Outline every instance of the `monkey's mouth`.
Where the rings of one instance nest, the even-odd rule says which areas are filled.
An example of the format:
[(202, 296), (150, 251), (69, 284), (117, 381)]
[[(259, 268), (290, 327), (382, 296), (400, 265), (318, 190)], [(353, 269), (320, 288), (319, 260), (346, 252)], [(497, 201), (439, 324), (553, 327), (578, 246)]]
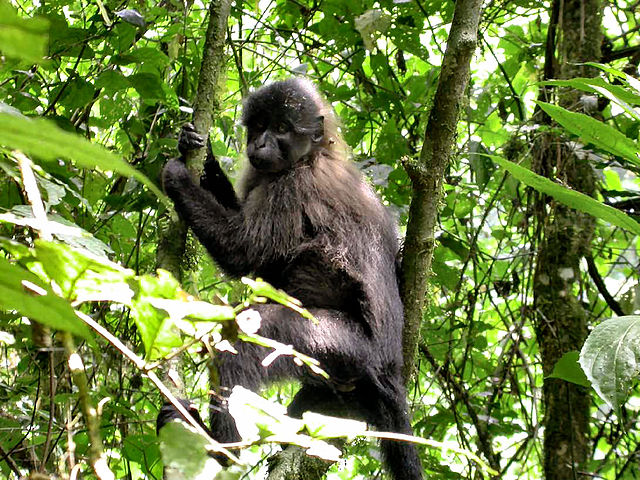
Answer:
[(274, 158), (269, 156), (252, 155), (248, 157), (251, 164), (254, 168), (261, 171), (266, 172), (274, 173), (282, 170), (288, 167), (288, 163), (282, 157), (278, 156)]

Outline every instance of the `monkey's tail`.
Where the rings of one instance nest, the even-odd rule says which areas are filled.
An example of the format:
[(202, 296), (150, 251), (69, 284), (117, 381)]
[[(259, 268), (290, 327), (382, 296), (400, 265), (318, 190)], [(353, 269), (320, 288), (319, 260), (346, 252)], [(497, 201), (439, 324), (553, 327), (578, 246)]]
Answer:
[[(404, 388), (396, 385), (383, 385), (376, 381), (378, 394), (371, 397), (377, 399), (377, 405), (370, 411), (371, 417), (367, 420), (380, 431), (398, 433), (409, 435), (413, 434), (408, 414)], [(384, 461), (389, 472), (395, 480), (423, 480), (423, 471), (420, 459), (415, 444), (405, 441), (386, 439), (382, 439), (380, 443)]]
[[(382, 439), (380, 444), (385, 464), (392, 476), (396, 480), (423, 480), (423, 471), (415, 444), (398, 440)], [(377, 426), (382, 431), (401, 433), (412, 435), (411, 427), (406, 413), (402, 411), (396, 413), (396, 418), (385, 425)], [(388, 416), (387, 420), (392, 420)]]

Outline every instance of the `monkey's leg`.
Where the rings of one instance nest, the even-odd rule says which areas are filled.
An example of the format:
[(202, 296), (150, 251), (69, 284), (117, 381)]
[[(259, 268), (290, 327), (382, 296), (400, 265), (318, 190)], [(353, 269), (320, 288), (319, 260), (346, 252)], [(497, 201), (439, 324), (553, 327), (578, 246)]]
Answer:
[[(289, 309), (276, 305), (262, 305), (254, 307), (262, 314), (261, 334), (293, 346), (296, 350), (316, 358), (331, 377), (327, 388), (316, 387), (314, 382), (308, 387), (304, 385), (290, 408), (291, 413), (299, 415), (306, 410), (315, 410), (320, 412), (364, 419), (379, 430), (411, 435), (412, 431), (407, 410), (406, 395), (399, 366), (381, 365), (376, 348), (353, 318), (343, 312), (324, 309), (309, 309), (319, 322), (316, 324), (301, 317)], [(422, 466), (415, 447), (412, 443), (390, 440), (382, 440), (381, 445), (386, 465), (396, 480), (422, 480)], [(339, 403), (330, 404), (332, 391), (336, 402), (343, 401), (346, 408), (342, 409)], [(337, 386), (354, 386), (352, 391), (339, 391)], [(334, 405), (336, 411), (330, 412)]]
[[(318, 323), (302, 317), (292, 310), (281, 305), (268, 304), (252, 306), (261, 314), (261, 325), (258, 334), (292, 346), (296, 350), (319, 360), (320, 366), (328, 372), (331, 378), (325, 387), (321, 378), (309, 382), (309, 376), (313, 375), (307, 368), (296, 365), (290, 357), (282, 356), (266, 367), (261, 365), (262, 360), (270, 353), (269, 349), (244, 342), (236, 342), (237, 355), (226, 353), (220, 356), (218, 371), (223, 395), (236, 385), (241, 385), (254, 391), (261, 385), (278, 379), (301, 378), (305, 384), (291, 407), (294, 414), (299, 415), (304, 411), (314, 409), (309, 407), (309, 399), (315, 390), (317, 406), (337, 399), (335, 393), (346, 385), (351, 385), (357, 378), (362, 376), (371, 351), (359, 327), (349, 316), (339, 311), (324, 309), (311, 309)], [(224, 407), (224, 399), (214, 397), (212, 401), (211, 430), (216, 439), (223, 442), (231, 442), (239, 439), (233, 420)]]
[(339, 391), (329, 383), (325, 384), (304, 384), (304, 383), (288, 407), (288, 415), (294, 418), (301, 418), (304, 412), (310, 411), (326, 415), (348, 417), (353, 417), (353, 404), (345, 399), (344, 395), (341, 395)]
[(261, 364), (265, 357), (270, 353), (269, 349), (246, 342), (237, 342), (234, 346), (237, 350), (238, 354), (222, 353), (216, 359), (219, 381), (219, 390), (211, 396), (210, 409), (211, 432), (214, 439), (222, 443), (236, 442), (240, 440), (240, 436), (236, 428), (234, 419), (227, 410), (227, 398), (234, 386), (239, 385), (256, 392), (262, 385), (278, 380), (290, 378), (302, 375), (302, 368), (294, 364), (290, 357), (279, 357), (266, 367)]

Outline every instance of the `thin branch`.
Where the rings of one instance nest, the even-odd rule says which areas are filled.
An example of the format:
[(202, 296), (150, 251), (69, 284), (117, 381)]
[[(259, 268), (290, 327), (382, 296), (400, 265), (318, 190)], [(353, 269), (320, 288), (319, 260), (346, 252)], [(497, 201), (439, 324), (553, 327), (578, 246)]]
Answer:
[(451, 388), (456, 399), (460, 402), (464, 404), (470, 419), (476, 429), (478, 437), (480, 449), (492, 468), (499, 472), (500, 470), (500, 456), (493, 450), (491, 437), (487, 430), (486, 422), (480, 420), (472, 404), (468, 394), (455, 379), (446, 365), (439, 365), (426, 346), (420, 345), (420, 352), (441, 378), (445, 385)]
[(164, 384), (154, 372), (149, 370), (149, 365), (140, 357), (127, 347), (116, 337), (103, 327), (96, 322), (89, 316), (79, 311), (75, 311), (76, 315), (97, 333), (118, 350), (136, 366), (141, 372), (145, 373), (148, 378), (158, 389), (162, 394), (174, 407), (191, 427), (192, 427), (212, 445), (212, 450), (226, 455), (235, 462), (239, 462), (238, 458), (211, 437), (191, 415), (182, 404)]
[(63, 332), (62, 337), (63, 342), (68, 359), (68, 365), (70, 369), (74, 384), (78, 389), (78, 395), (89, 439), (89, 457), (90, 463), (95, 474), (99, 480), (115, 480), (115, 476), (108, 466), (107, 460), (103, 450), (103, 446), (100, 431), (100, 422), (97, 410), (93, 405), (91, 401), (89, 392), (90, 388), (81, 356), (77, 353), (72, 334), (68, 332)]
[(611, 310), (619, 316), (626, 315), (618, 302), (612, 296), (607, 289), (603, 279), (600, 275), (594, 260), (593, 256), (589, 255), (586, 258), (588, 268), (588, 272), (598, 290)]

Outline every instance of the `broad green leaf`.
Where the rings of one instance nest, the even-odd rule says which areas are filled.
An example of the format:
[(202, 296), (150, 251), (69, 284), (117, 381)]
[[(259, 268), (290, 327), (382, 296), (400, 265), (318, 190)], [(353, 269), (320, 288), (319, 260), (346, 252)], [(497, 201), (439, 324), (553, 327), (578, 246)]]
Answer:
[(18, 17), (15, 10), (10, 3), (4, 0), (0, 0), (0, 52), (8, 57), (15, 58), (34, 63), (42, 61), (46, 51), (48, 23), (46, 19), (40, 18), (33, 18), (25, 19)]
[(491, 159), (511, 173), (515, 178), (529, 186), (541, 192), (551, 196), (560, 202), (572, 208), (586, 213), (629, 231), (640, 235), (640, 224), (624, 213), (614, 208), (604, 204), (586, 195), (556, 183), (521, 166), (500, 157), (494, 156), (490, 156)]
[(138, 291), (133, 301), (131, 314), (138, 328), (138, 332), (144, 344), (147, 359), (157, 359), (170, 352), (172, 348), (182, 346), (182, 341), (174, 324), (164, 310), (159, 310), (153, 306), (155, 300), (165, 298), (176, 298), (179, 294), (180, 290), (178, 282), (173, 278), (169, 272), (158, 270), (158, 276), (146, 275), (137, 278), (136, 287)]
[(100, 146), (89, 142), (78, 136), (60, 129), (53, 123), (44, 119), (31, 119), (4, 113), (0, 113), (0, 144), (12, 149), (16, 149), (42, 160), (54, 161), (60, 158), (70, 159), (80, 167), (91, 169), (98, 168), (104, 171), (113, 171), (128, 177), (132, 177), (144, 184), (164, 202), (169, 204), (168, 200), (155, 184), (144, 175), (119, 157)]
[(620, 85), (614, 85), (602, 78), (597, 77), (591, 78), (583, 78), (579, 77), (568, 80), (553, 80), (541, 82), (542, 85), (562, 86), (569, 87), (593, 93), (602, 93), (602, 89), (606, 90), (611, 93), (614, 97), (625, 103), (636, 105), (640, 105), (640, 96)]
[(297, 445), (307, 450), (307, 453), (329, 460), (335, 461), (339, 460), (340, 452), (337, 448), (332, 446), (321, 440), (299, 433), (305, 424), (302, 420), (292, 418), (286, 415), (286, 408), (279, 404), (265, 399), (251, 391), (239, 386), (234, 386), (228, 401), (229, 411), (234, 418), (238, 431), (244, 441), (255, 441), (263, 439), (267, 441)]
[[(122, 452), (123, 457), (142, 466), (150, 466), (151, 478), (162, 479), (162, 471), (161, 456), (158, 439), (156, 435), (146, 434), (132, 434), (123, 439)], [(123, 409), (123, 415), (133, 415), (133, 410)]]
[(207, 453), (208, 440), (183, 422), (172, 421), (163, 426), (159, 433), (160, 449), (165, 467), (174, 470), (178, 473), (172, 473), (172, 478), (183, 478), (187, 480), (195, 479), (200, 480), (213, 480), (222, 469), (219, 463)]
[(134, 277), (133, 271), (125, 269), (103, 257), (94, 256), (88, 252), (83, 252), (60, 243), (46, 242), (38, 239), (35, 248), (37, 255), (49, 277), (53, 279), (60, 288), (66, 298), (78, 303), (92, 301), (110, 301), (130, 305), (134, 293), (128, 282)]
[(580, 364), (600, 397), (616, 410), (625, 402), (632, 381), (640, 371), (640, 316), (631, 315), (608, 319), (596, 326), (585, 341), (580, 354)]
[(188, 317), (195, 320), (208, 321), (218, 321), (231, 320), (235, 318), (235, 312), (232, 307), (223, 305), (215, 305), (207, 302), (196, 300), (187, 301), (161, 298), (149, 299), (153, 306), (166, 311), (173, 320)]
[[(49, 232), (53, 237), (70, 246), (86, 250), (95, 255), (106, 258), (107, 254), (113, 253), (110, 247), (85, 230), (55, 213), (47, 215)], [(29, 227), (36, 229), (41, 228), (40, 222), (34, 218), (30, 205), (18, 205), (12, 208), (10, 212), (0, 214), (0, 222), (6, 222)]]
[(547, 378), (557, 378), (583, 386), (590, 388), (591, 384), (579, 364), (579, 351), (571, 351), (564, 354), (554, 367), (553, 371)]
[(228, 400), (229, 412), (236, 421), (236, 426), (241, 437), (246, 441), (254, 441), (267, 438), (279, 441), (287, 442), (296, 437), (303, 425), (302, 420), (292, 418), (287, 416), (285, 407), (279, 404), (266, 399), (255, 393), (240, 386), (235, 386)]
[(561, 107), (543, 102), (537, 102), (540, 106), (547, 114), (571, 133), (580, 137), (583, 142), (591, 144), (602, 150), (625, 159), (637, 166), (640, 166), (640, 157), (639, 159), (640, 146), (635, 142), (616, 129), (593, 118), (587, 115), (579, 113), (571, 112)]
[(68, 302), (54, 294), (49, 287), (42, 282), (36, 275), (0, 257), (0, 309), (7, 310), (14, 310), (27, 317), (57, 330), (67, 331), (71, 333), (90, 340), (92, 337), (87, 327), (76, 315)]
[(131, 85), (140, 95), (144, 100), (165, 100), (165, 94), (162, 87), (162, 82), (159, 76), (151, 73), (141, 72), (127, 77)]

